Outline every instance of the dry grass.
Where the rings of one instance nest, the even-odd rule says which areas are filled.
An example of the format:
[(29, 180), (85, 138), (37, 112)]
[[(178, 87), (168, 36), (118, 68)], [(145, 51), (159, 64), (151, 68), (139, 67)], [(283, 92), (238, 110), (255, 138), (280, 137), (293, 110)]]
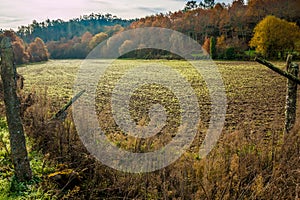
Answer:
[[(151, 173), (133, 174), (125, 173), (114, 170), (102, 164), (89, 154), (78, 137), (71, 115), (69, 114), (64, 121), (49, 121), (53, 114), (63, 105), (58, 99), (54, 99), (51, 91), (51, 100), (46, 91), (33, 95), (34, 104), (27, 108), (24, 114), (24, 124), (28, 135), (36, 141), (35, 149), (41, 149), (49, 160), (56, 166), (58, 175), (55, 179), (45, 178), (45, 190), (50, 182), (56, 184), (56, 197), (65, 199), (213, 199), (297, 199), (300, 195), (300, 123), (297, 124), (290, 134), (284, 136), (282, 129), (284, 97), (284, 83), (273, 74), (264, 69), (258, 73), (258, 67), (241, 68), (233, 64), (227, 67), (221, 67), (221, 72), (223, 76), (228, 96), (228, 113), (224, 132), (217, 145), (207, 157), (202, 159), (198, 157), (199, 144), (196, 140), (190, 149), (182, 155), (180, 159), (166, 168)], [(122, 148), (133, 150), (139, 143), (124, 142)], [(112, 141), (125, 140), (125, 136), (121, 134), (113, 134)], [(197, 135), (197, 139), (201, 138), (201, 134), (206, 126), (205, 119)], [(101, 115), (99, 121), (105, 121), (109, 119), (106, 115)], [(109, 114), (104, 107), (103, 113)], [(239, 73), (232, 73), (239, 69)], [(250, 74), (256, 77), (251, 78)]]
[(61, 184), (61, 180), (54, 180), (57, 184), (57, 196), (64, 198), (81, 199), (165, 199), (296, 199), (299, 194), (300, 160), (299, 156), (300, 148), (300, 127), (298, 123), (291, 133), (285, 136), (274, 133), (267, 142), (262, 136), (250, 137), (247, 130), (239, 130), (223, 136), (218, 145), (206, 158), (200, 160), (192, 150), (185, 153), (178, 161), (167, 167), (152, 173), (140, 174), (130, 174), (117, 171), (103, 165), (92, 157), (85, 149), (78, 137), (70, 116), (63, 122), (57, 121), (49, 122), (51, 103), (41, 96), (35, 104), (27, 110), (25, 118), (32, 123), (26, 124), (27, 133), (36, 140), (36, 148), (42, 148), (52, 162), (59, 165), (57, 172), (69, 169), (77, 173), (80, 178), (73, 181), (63, 183), (72, 183), (70, 188)]

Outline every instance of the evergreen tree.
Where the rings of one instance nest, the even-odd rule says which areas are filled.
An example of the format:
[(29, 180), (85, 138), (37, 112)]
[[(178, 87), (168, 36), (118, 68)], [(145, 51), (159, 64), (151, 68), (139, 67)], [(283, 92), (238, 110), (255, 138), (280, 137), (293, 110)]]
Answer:
[(215, 37), (211, 37), (210, 40), (210, 55), (212, 59), (216, 59), (217, 56), (216, 51), (216, 38)]

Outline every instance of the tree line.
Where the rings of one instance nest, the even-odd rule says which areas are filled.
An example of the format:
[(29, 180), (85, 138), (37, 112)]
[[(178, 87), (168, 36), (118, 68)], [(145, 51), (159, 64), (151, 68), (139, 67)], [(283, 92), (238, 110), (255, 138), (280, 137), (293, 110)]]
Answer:
[[(85, 58), (90, 51), (98, 44), (113, 35), (129, 29), (148, 27), (159, 27), (171, 29), (181, 32), (197, 41), (213, 59), (237, 59), (244, 60), (253, 55), (254, 49), (259, 54), (267, 58), (277, 59), (284, 58), (287, 53), (295, 52), (299, 51), (299, 34), (297, 34), (300, 22), (300, 14), (297, 9), (300, 5), (298, 0), (249, 0), (247, 5), (243, 0), (234, 0), (232, 4), (217, 3), (213, 0), (205, 0), (202, 2), (192, 1), (188, 1), (182, 10), (176, 12), (162, 13), (135, 20), (125, 24), (123, 23), (102, 27), (100, 32), (90, 29), (79, 36), (74, 36), (70, 39), (64, 37), (57, 41), (49, 41), (46, 43), (52, 58), (64, 59), (65, 58)], [(177, 58), (179, 57), (163, 50), (146, 49), (139, 50), (122, 56), (122, 57), (143, 58)], [(120, 53), (133, 45), (142, 46), (144, 44), (134, 44), (134, 41), (120, 38)], [(265, 34), (264, 42), (257, 39), (262, 37), (267, 29), (272, 29), (272, 34)], [(272, 20), (267, 23), (259, 23), (266, 18), (271, 19), (267, 16), (273, 16)], [(194, 55), (195, 58), (208, 55)], [(259, 24), (260, 28), (256, 28)], [(167, 40), (165, 42), (171, 42)]]
[(75, 58), (82, 59), (86, 57), (90, 51), (90, 50), (94, 48), (95, 44), (120, 31), (129, 26), (134, 20), (128, 20), (119, 18), (110, 14), (99, 14), (91, 13), (93, 14), (80, 16), (79, 18), (75, 18), (68, 21), (59, 20), (47, 20), (39, 23), (35, 19), (33, 23), (27, 26), (20, 26), (16, 34), (26, 42), (31, 42), (37, 37), (41, 38), (45, 43), (52, 59), (64, 59)]
[[(245, 59), (246, 56), (245, 51), (251, 52), (250, 50), (256, 49), (255, 39), (250, 43), (255, 31), (257, 39), (260, 36), (255, 28), (259, 22), (269, 16), (273, 16), (281, 20), (272, 20), (277, 28), (272, 28), (272, 35), (278, 35), (275, 41), (274, 37), (268, 41), (274, 43), (269, 46), (267, 51), (261, 51), (259, 47), (257, 52), (262, 55), (274, 59), (282, 57), (289, 51), (299, 50), (299, 35), (300, 15), (299, 10), (300, 4), (300, 0), (249, 0), (247, 5), (243, 0), (234, 0), (232, 4), (219, 3), (215, 4), (213, 0), (204, 0), (204, 2), (188, 1), (183, 10), (172, 13), (154, 15), (139, 19), (131, 24), (129, 28), (156, 27), (161, 27), (175, 30), (184, 33), (200, 43), (207, 52), (211, 54), (211, 47), (214, 48), (212, 57), (220, 59)], [(287, 22), (295, 22), (289, 25), (297, 28), (291, 28), (281, 24), (287, 24)], [(268, 23), (264, 23), (265, 29), (270, 26)], [(276, 40), (280, 40), (281, 45), (278, 44)], [(211, 45), (211, 41), (216, 43)]]
[(116, 25), (112, 26), (105, 26), (103, 32), (96, 33), (95, 35), (88, 31), (79, 37), (75, 36), (71, 39), (70, 40), (63, 38), (58, 41), (50, 41), (46, 43), (49, 53), (50, 51), (51, 58), (58, 59), (70, 59), (68, 58), (77, 59), (84, 59), (93, 48), (106, 39), (115, 34), (124, 30), (126, 28), (120, 25)]
[[(193, 58), (201, 57), (210, 55), (213, 59), (236, 59), (245, 60), (252, 56), (254, 52), (267, 58), (278, 59), (284, 58), (287, 53), (300, 53), (300, 41), (299, 36), (300, 14), (298, 11), (300, 4), (300, 0), (248, 0), (247, 4), (242, 0), (234, 0), (231, 4), (217, 3), (216, 5), (214, 0), (204, 0), (203, 2), (191, 1), (186, 2), (182, 10), (162, 14), (162, 13), (134, 20), (124, 20), (111, 15), (94, 14), (86, 15), (70, 20), (66, 22), (61, 20), (49, 20), (39, 23), (35, 21), (30, 25), (20, 27), (16, 34), (17, 38), (14, 42), (17, 49), (19, 49), (18, 55), (24, 55), (24, 57), (19, 59), (18, 63), (22, 63), (40, 59), (33, 53), (29, 53), (30, 48), (30, 43), (35, 42), (41, 43), (40, 39), (45, 42), (47, 53), (53, 59), (85, 58), (92, 49), (100, 43), (114, 35), (128, 29), (133, 29), (147, 27), (160, 27), (178, 31), (194, 39), (200, 44), (207, 53), (206, 55), (193, 55)], [(177, 58), (179, 57), (163, 50), (145, 49), (141, 49), (121, 56), (123, 57), (146, 58)], [(120, 53), (136, 44), (130, 39), (122, 40), (120, 37)], [(171, 42), (168, 40), (161, 42)], [(139, 44), (141, 48), (144, 44)]]
[(134, 20), (127, 20), (119, 18), (110, 14), (95, 14), (93, 13), (89, 15), (85, 15), (66, 21), (60, 20), (62, 19), (52, 20), (48, 19), (42, 22), (38, 22), (35, 20), (27, 26), (20, 26), (15, 34), (12, 30), (8, 31), (0, 30), (0, 35), (9, 35), (12, 40), (17, 65), (30, 62), (35, 62), (47, 60), (50, 57), (54, 59), (85, 58), (90, 51), (92, 49), (100, 42), (110, 36), (120, 31), (125, 30), (123, 29), (131, 24)]
[(16, 35), (15, 32), (11, 31), (4, 31), (4, 32), (0, 34), (0, 41), (1, 41), (3, 37), (9, 37), (11, 41), (13, 49), (14, 54), (14, 58), (15, 64), (22, 64), (32, 62), (36, 62), (47, 61), (49, 58), (49, 54), (46, 46), (44, 42), (41, 38), (37, 37), (31, 42), (28, 44), (23, 41), (23, 39)]
[(77, 18), (71, 19), (67, 21), (61, 20), (62, 19), (52, 20), (48, 19), (42, 22), (38, 22), (35, 20), (27, 26), (22, 26), (18, 28), (17, 35), (21, 37), (25, 42), (30, 42), (34, 40), (34, 38), (39, 37), (45, 42), (65, 40), (69, 40), (76, 36), (77, 37), (81, 37), (85, 32), (89, 32), (94, 35), (100, 32), (105, 32), (107, 27), (111, 27), (117, 25), (124, 27), (128, 26), (128, 25), (135, 20), (127, 20), (119, 18), (110, 14), (93, 13), (89, 15), (84, 15)]

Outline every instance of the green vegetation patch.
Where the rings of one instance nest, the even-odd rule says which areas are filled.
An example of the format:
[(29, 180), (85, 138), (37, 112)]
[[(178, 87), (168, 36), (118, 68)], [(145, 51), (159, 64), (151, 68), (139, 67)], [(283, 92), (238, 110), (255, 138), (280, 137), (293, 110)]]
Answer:
[[(19, 182), (15, 179), (14, 174), (13, 166), (10, 155), (9, 135), (6, 121), (3, 117), (0, 120), (0, 200), (31, 199), (52, 199), (51, 191), (45, 192), (42, 186), (43, 185), (42, 180), (45, 174), (53, 172), (54, 169), (46, 164), (42, 154), (38, 152), (32, 150), (29, 152), (29, 156), (32, 170), (34, 175), (31, 181), (25, 182)], [(30, 149), (32, 142), (28, 141), (26, 146)]]

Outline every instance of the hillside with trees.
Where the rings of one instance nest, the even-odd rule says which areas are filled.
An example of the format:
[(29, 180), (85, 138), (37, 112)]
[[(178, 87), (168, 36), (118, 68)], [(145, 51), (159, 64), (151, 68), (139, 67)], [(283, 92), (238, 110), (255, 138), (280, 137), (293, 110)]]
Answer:
[(60, 19), (54, 20), (47, 19), (46, 21), (40, 22), (33, 20), (32, 24), (27, 26), (23, 26), (19, 27), (17, 33), (24, 41), (29, 42), (33, 41), (36, 37), (40, 37), (44, 42), (67, 40), (73, 39), (75, 37), (81, 37), (84, 33), (89, 32), (94, 35), (100, 32), (114, 32), (110, 27), (117, 25), (124, 27), (128, 26), (133, 20), (127, 20), (119, 18), (110, 14), (106, 14), (96, 13), (98, 14), (91, 13), (93, 14), (80, 16), (79, 18), (75, 18), (68, 21), (64, 21)]
[[(234, 0), (232, 4), (228, 5), (219, 3), (215, 4), (215, 0), (206, 0), (203, 2), (197, 3), (197, 1), (188, 1), (183, 10), (174, 13), (160, 14), (146, 17), (134, 22), (130, 26), (130, 28), (155, 27), (161, 27), (175, 30), (183, 33), (191, 37), (203, 45), (207, 52), (210, 52), (208, 41), (215, 37), (216, 43), (216, 54), (212, 57), (219, 59), (245, 59), (245, 52), (254, 49), (248, 44), (253, 36), (253, 31), (256, 25), (268, 15), (272, 15), (278, 18), (300, 25), (300, 12), (299, 14), (300, 1), (296, 0), (249, 0), (247, 5), (243, 0)], [(270, 54), (273, 54), (273, 58), (278, 49)], [(291, 40), (292, 38), (285, 37)], [(299, 48), (299, 46), (293, 49)], [(264, 53), (262, 55), (267, 56)]]
[[(59, 20), (47, 20), (43, 22), (37, 22), (35, 19), (31, 25), (19, 27), (13, 40), (16, 51), (16, 62), (20, 64), (32, 61), (47, 60), (49, 56), (53, 59), (82, 59), (86, 57), (91, 50), (101, 42), (115, 34), (128, 29), (133, 29), (147, 27), (159, 27), (171, 29), (181, 32), (197, 41), (213, 59), (238, 60), (245, 60), (250, 59), (256, 49), (256, 54), (272, 59), (284, 59), (288, 53), (293, 53), (296, 57), (299, 56), (300, 42), (299, 35), (300, 15), (297, 11), (300, 6), (300, 2), (296, 0), (249, 0), (246, 5), (244, 0), (234, 0), (231, 4), (217, 3), (213, 0), (206, 0), (202, 2), (192, 1), (188, 1), (182, 10), (164, 14), (162, 13), (134, 20), (124, 20), (110, 14), (94, 14), (86, 15), (67, 21)], [(121, 56), (147, 59), (152, 58), (179, 58), (175, 55), (171, 55), (167, 52), (149, 49)], [(39, 58), (32, 54), (29, 54), (33, 47), (30, 43), (36, 43), (36, 38), (40, 38), (46, 47), (47, 51), (43, 52), (43, 58)], [(134, 42), (127, 40), (120, 46), (123, 49)], [(195, 55), (194, 58), (198, 58), (202, 55)], [(271, 30), (271, 34), (265, 33)]]
[(59, 19), (53, 20), (48, 19), (42, 22), (38, 22), (35, 20), (29, 26), (21, 26), (16, 33), (11, 33), (0, 30), (0, 33), (10, 35), (11, 39), (12, 39), (15, 53), (16, 63), (21, 64), (31, 62), (35, 62), (48, 60), (49, 56), (53, 59), (85, 58), (90, 51), (93, 48), (104, 39), (118, 32), (122, 31), (131, 24), (135, 20), (127, 20), (118, 18), (109, 14), (93, 14), (81, 16), (78, 18), (72, 19), (68, 21), (64, 21)]
[[(35, 19), (32, 24), (20, 27), (16, 34), (19, 39), (14, 42), (18, 49), (18, 54), (24, 56), (19, 58), (18, 63), (26, 63), (26, 61), (32, 59), (23, 50), (27, 49), (30, 43), (35, 41), (38, 36), (45, 44), (49, 53), (50, 58), (55, 59), (82, 59), (86, 57), (91, 50), (101, 42), (115, 34), (123, 31), (129, 29), (148, 27), (159, 27), (166, 28), (178, 31), (192, 38), (201, 44), (206, 51), (213, 59), (238, 60), (245, 60), (250, 59), (256, 49), (256, 54), (273, 59), (284, 59), (287, 53), (294, 53), (296, 57), (299, 53), (300, 46), (299, 37), (300, 13), (297, 11), (300, 6), (300, 1), (296, 0), (249, 0), (246, 5), (245, 0), (234, 0), (231, 4), (217, 3), (213, 0), (205, 0), (200, 2), (194, 1), (188, 1), (182, 9), (176, 12), (162, 13), (134, 20), (125, 20), (109, 14), (94, 14), (86, 15), (67, 21), (59, 20), (47, 20), (43, 22), (37, 22)], [(272, 16), (281, 22), (282, 26), (280, 35), (277, 30), (272, 34), (278, 38), (264, 38), (265, 43), (269, 40), (278, 41), (285, 44), (275, 46), (264, 47), (269, 44), (263, 44), (257, 40), (259, 38), (264, 37), (262, 32), (265, 27), (255, 27), (268, 16)], [(175, 55), (171, 55), (167, 52), (155, 50), (147, 49), (121, 56), (147, 59), (152, 58), (179, 58)], [(120, 48), (124, 49), (133, 42), (129, 40), (122, 43)], [(292, 28), (283, 25), (290, 22)], [(261, 48), (269, 48), (267, 52)], [(195, 55), (194, 58), (199, 58), (200, 55)], [(265, 37), (269, 37), (267, 33)]]
[(37, 37), (33, 41), (28, 44), (23, 41), (23, 39), (16, 35), (14, 32), (10, 31), (5, 31), (4, 33), (0, 34), (0, 42), (4, 36), (6, 36), (10, 38), (12, 43), (14, 54), (15, 64), (20, 65), (18, 64), (23, 64), (31, 62), (37, 62), (46, 61), (49, 59), (49, 55), (48, 50), (44, 42), (41, 38)]

